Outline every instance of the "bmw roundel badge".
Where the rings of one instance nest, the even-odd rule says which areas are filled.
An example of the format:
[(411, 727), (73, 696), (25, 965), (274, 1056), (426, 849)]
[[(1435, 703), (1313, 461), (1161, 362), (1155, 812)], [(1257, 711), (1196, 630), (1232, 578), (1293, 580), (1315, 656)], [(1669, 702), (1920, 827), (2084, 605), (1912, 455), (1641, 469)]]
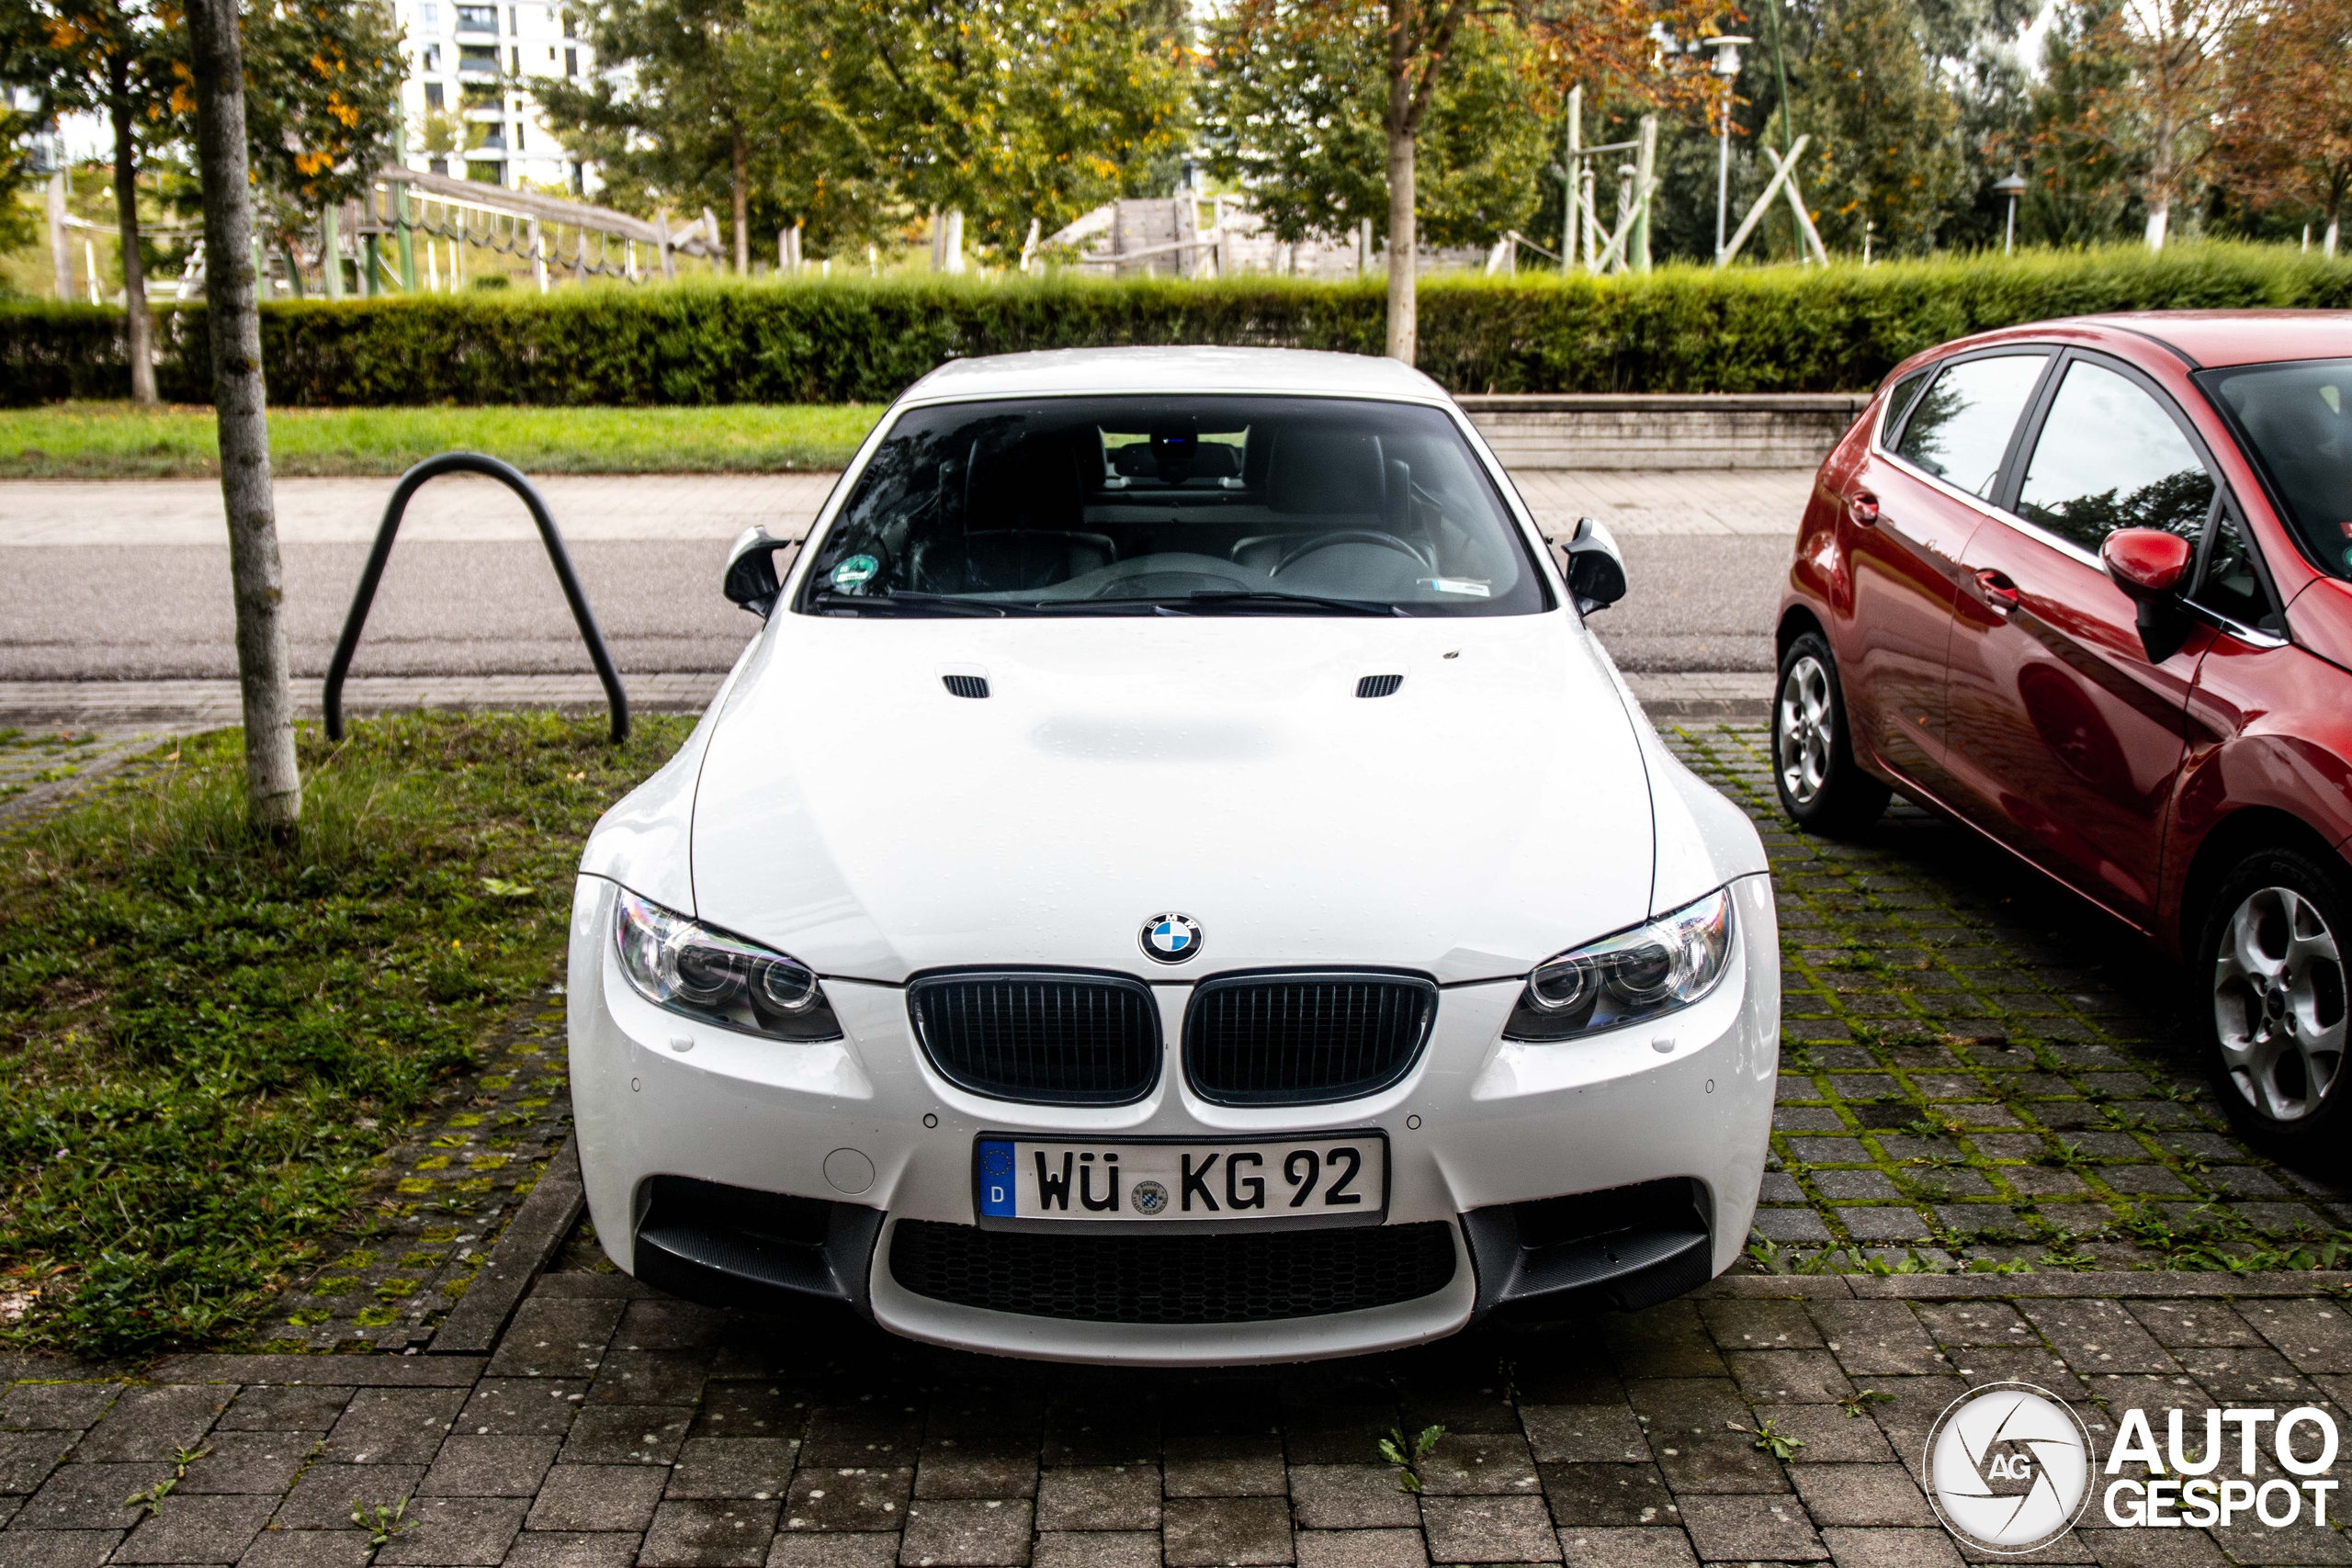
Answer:
[(1156, 962), (1171, 964), (1186, 962), (1194, 957), (1202, 946), (1203, 935), (1201, 925), (1188, 916), (1177, 913), (1161, 913), (1149, 918), (1141, 928), (1140, 945), (1145, 954)]

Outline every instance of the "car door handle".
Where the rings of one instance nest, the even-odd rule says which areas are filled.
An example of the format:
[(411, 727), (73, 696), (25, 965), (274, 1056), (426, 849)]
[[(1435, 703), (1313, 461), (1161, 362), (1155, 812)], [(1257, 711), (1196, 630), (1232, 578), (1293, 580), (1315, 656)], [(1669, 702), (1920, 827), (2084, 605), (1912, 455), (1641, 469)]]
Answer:
[(1847, 498), (1849, 512), (1855, 524), (1866, 527), (1875, 526), (1880, 521), (1880, 505), (1877, 496), (1868, 491), (1857, 491)]
[(1985, 569), (1975, 572), (1974, 580), (1984, 602), (1997, 614), (2006, 616), (2019, 606), (2020, 592), (2014, 581), (1996, 570)]

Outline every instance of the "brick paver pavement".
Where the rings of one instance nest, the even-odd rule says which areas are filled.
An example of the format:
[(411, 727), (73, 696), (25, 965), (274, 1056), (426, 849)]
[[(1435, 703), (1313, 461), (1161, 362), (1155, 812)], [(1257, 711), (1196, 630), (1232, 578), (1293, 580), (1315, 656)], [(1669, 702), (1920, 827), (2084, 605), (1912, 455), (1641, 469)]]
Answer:
[[(1789, 1046), (1756, 1269), (1648, 1312), (1535, 1327), (1496, 1324), (1413, 1352), (1300, 1367), (1193, 1373), (1040, 1367), (916, 1347), (833, 1311), (757, 1318), (673, 1302), (612, 1271), (582, 1227), (485, 1356), (435, 1349), (435, 1326), (501, 1265), (479, 1251), (542, 1168), (567, 1107), (549, 999), (536, 1001), (479, 1075), (392, 1154), (369, 1224), (259, 1331), (263, 1345), (406, 1347), (408, 1351), (187, 1357), (141, 1368), (0, 1358), (0, 1568), (78, 1564), (583, 1568), (1207, 1568), (1228, 1563), (1350, 1568), (1556, 1562), (1627, 1568), (1720, 1562), (1831, 1562), (1856, 1568), (1957, 1563), (1915, 1480), (1928, 1424), (1967, 1387), (2023, 1379), (2073, 1401), (2103, 1449), (2122, 1409), (2222, 1404), (2344, 1412), (2352, 1400), (2352, 1320), (2343, 1272), (2310, 1272), (2347, 1223), (2338, 1193), (2257, 1158), (2231, 1138), (2199, 1082), (2169, 976), (2060, 892), (1988, 861), (1954, 829), (1905, 809), (1858, 845), (1804, 840), (1773, 818), (1756, 726), (1685, 727), (1671, 742), (1758, 817), (1775, 863), (1783, 921)], [(2113, 1530), (2092, 1510), (2084, 1528), (2035, 1560), (2125, 1565), (2352, 1562), (2333, 1529)], [(1445, 1427), (1413, 1496), (1376, 1454), (1382, 1433)]]
[[(547, 1273), (491, 1355), (185, 1356), (140, 1371), (12, 1360), (0, 1417), (0, 1568), (98, 1563), (581, 1568), (1206, 1568), (1237, 1563), (1330, 1568), (1557, 1562), (1625, 1568), (1723, 1562), (1831, 1562), (1848, 1568), (1958, 1563), (1915, 1478), (1928, 1424), (1966, 1388), (2022, 1379), (2072, 1400), (2103, 1450), (2122, 1408), (2245, 1404), (2345, 1409), (2352, 1327), (2339, 1301), (2290, 1276), (1737, 1277), (1651, 1311), (1542, 1328), (1493, 1325), (1415, 1351), (1290, 1368), (1197, 1373), (1046, 1367), (917, 1347), (830, 1309), (759, 1318), (670, 1301), (613, 1272)], [(2082, 1530), (2032, 1561), (2132, 1564), (2352, 1562), (2334, 1529), (2116, 1531), (2093, 1506)], [(1412, 1496), (1376, 1451), (1384, 1433), (1444, 1427)]]

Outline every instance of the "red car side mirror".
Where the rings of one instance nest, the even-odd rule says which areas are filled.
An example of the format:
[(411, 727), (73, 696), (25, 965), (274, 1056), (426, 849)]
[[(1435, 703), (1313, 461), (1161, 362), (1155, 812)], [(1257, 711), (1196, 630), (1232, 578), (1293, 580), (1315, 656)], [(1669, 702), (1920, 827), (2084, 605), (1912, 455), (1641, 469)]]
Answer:
[(2135, 621), (2144, 653), (2152, 664), (2161, 664), (2178, 650), (2186, 639), (2188, 621), (2172, 601), (2186, 585), (2193, 557), (2191, 542), (2173, 534), (2148, 528), (2125, 528), (2109, 535), (2100, 547), (2101, 560), (2112, 580), (2136, 604)]
[(2111, 533), (2100, 546), (2101, 560), (2111, 578), (2127, 595), (2143, 604), (2169, 598), (2184, 586), (2194, 556), (2190, 541), (2170, 533), (2147, 528), (2127, 528)]

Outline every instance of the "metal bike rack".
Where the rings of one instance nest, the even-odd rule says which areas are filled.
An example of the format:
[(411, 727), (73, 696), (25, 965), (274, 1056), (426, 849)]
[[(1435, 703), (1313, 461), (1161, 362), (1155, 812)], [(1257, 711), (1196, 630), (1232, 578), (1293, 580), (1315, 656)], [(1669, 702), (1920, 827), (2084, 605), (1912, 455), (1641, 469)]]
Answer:
[(340, 741), (344, 737), (341, 704), (342, 688), (408, 502), (424, 481), (448, 472), (473, 472), (497, 479), (517, 494), (528, 507), (608, 700), (611, 716), (611, 739), (616, 745), (627, 739), (630, 724), (626, 693), (558, 529), (540, 493), (520, 471), (502, 460), (478, 453), (453, 450), (424, 459), (405, 472), (392, 493), (361, 577), (325, 679), (323, 707), (329, 739)]

